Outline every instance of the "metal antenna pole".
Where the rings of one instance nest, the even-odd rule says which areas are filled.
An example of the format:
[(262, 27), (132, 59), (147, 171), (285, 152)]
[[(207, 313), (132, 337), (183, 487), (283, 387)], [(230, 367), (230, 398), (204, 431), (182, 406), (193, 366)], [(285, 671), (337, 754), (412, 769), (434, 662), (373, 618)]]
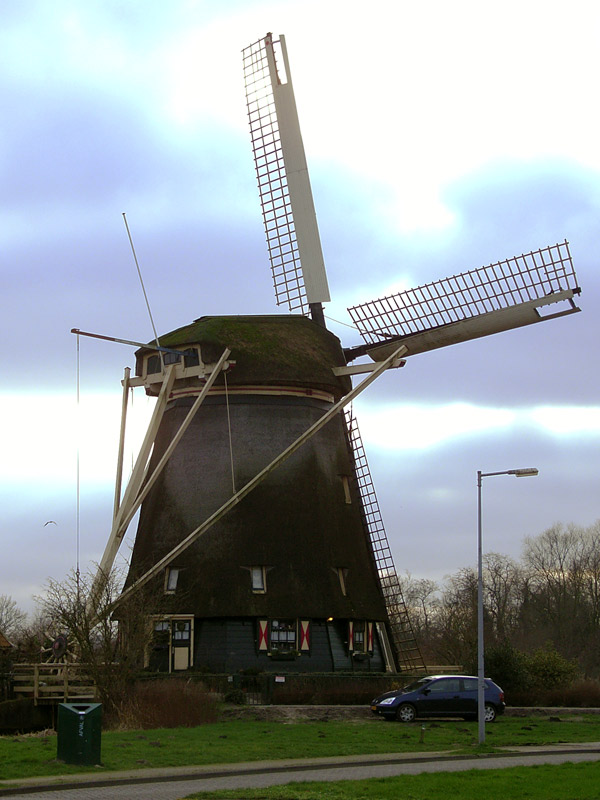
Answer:
[(482, 472), (478, 470), (477, 475), (477, 601), (477, 660), (478, 692), (478, 741), (480, 745), (485, 743), (485, 677), (484, 654), (484, 625), (483, 602), (483, 560), (482, 537)]
[(78, 334), (76, 340), (76, 389), (77, 421), (77, 441), (76, 464), (76, 584), (77, 596), (79, 599), (80, 585), (80, 432), (81, 428), (80, 411), (80, 339)]

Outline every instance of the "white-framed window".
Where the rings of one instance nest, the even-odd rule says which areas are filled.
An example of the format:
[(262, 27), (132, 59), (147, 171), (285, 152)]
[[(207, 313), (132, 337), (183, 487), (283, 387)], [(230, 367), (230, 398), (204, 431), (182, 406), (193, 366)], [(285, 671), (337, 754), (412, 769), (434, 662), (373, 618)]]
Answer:
[(353, 648), (354, 652), (366, 652), (366, 625), (364, 621), (355, 620), (353, 626)]
[(256, 566), (250, 567), (251, 585), (253, 593), (266, 593), (266, 571), (264, 566)]
[(189, 642), (191, 635), (191, 626), (192, 622), (191, 619), (175, 619), (172, 624), (172, 637), (174, 644), (180, 644), (184, 642)]
[(170, 594), (174, 594), (177, 588), (180, 571), (178, 568), (172, 568), (170, 567), (166, 569), (165, 580), (165, 585), (164, 592)]
[(292, 651), (297, 649), (297, 623), (295, 619), (272, 619), (270, 625), (270, 650), (285, 651)]

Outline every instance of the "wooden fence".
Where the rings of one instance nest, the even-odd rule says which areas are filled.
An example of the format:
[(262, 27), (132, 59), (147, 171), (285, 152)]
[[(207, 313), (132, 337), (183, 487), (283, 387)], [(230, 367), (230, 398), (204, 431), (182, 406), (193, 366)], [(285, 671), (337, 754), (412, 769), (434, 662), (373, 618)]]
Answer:
[(14, 697), (33, 697), (36, 705), (49, 703), (90, 701), (96, 699), (96, 687), (93, 681), (82, 665), (74, 664), (28, 664), (21, 663), (13, 665), (12, 684)]

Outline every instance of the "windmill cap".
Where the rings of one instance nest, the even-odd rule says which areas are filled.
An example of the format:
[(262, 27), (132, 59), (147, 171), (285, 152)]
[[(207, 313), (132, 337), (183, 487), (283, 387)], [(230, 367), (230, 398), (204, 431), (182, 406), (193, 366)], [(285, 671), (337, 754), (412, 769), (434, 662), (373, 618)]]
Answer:
[[(229, 386), (255, 384), (270, 386), (302, 386), (329, 392), (337, 398), (349, 390), (349, 379), (335, 377), (331, 368), (346, 364), (339, 339), (329, 331), (301, 315), (262, 315), (258, 316), (204, 316), (159, 338), (160, 346), (185, 349), (196, 345), (200, 347), (202, 362), (215, 363), (227, 346), (231, 351), (231, 359), (236, 362), (235, 368), (228, 374), (227, 381)], [(136, 352), (136, 374), (141, 374), (142, 360), (148, 351), (143, 348)]]

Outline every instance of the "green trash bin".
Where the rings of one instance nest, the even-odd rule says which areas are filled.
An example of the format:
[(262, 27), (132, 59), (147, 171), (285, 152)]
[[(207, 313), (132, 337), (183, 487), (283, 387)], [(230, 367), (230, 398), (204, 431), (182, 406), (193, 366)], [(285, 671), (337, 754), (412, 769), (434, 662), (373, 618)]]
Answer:
[(70, 764), (96, 765), (101, 763), (101, 727), (102, 705), (98, 703), (61, 703), (58, 708), (57, 753), (57, 759)]

